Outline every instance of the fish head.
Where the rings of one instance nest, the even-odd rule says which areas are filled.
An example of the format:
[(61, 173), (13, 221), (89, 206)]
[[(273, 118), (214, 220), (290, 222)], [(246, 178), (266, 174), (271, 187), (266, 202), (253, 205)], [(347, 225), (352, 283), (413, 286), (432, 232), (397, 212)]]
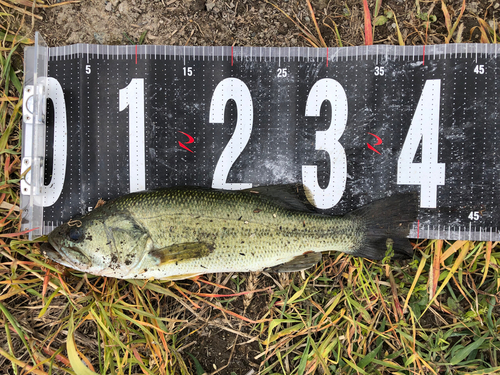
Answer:
[(93, 212), (63, 224), (52, 231), (48, 236), (48, 244), (44, 244), (42, 251), (46, 256), (56, 262), (68, 267), (95, 275), (119, 278), (130, 278), (139, 267), (148, 251), (150, 239), (147, 231), (142, 228), (130, 215), (124, 213), (108, 215)]

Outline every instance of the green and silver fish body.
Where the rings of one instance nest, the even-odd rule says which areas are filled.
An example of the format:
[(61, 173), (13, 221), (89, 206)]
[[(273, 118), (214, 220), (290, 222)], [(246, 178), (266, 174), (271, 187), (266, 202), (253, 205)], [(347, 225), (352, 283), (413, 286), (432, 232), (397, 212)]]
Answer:
[(393, 239), (395, 255), (410, 255), (411, 247), (407, 239), (408, 224), (416, 220), (418, 201), (414, 194), (400, 195), (376, 202), (342, 217), (329, 216), (316, 213), (299, 199), (294, 186), (287, 185), (240, 191), (226, 191), (198, 188), (170, 188), (130, 194), (110, 202), (81, 217), (59, 226), (49, 236), (50, 246), (45, 246), (44, 251), (49, 258), (66, 266), (93, 274), (128, 279), (175, 279), (216, 272), (243, 272), (270, 269), (280, 272), (301, 270), (312, 266), (321, 259), (321, 251), (338, 251), (376, 259), (384, 257), (387, 237)]

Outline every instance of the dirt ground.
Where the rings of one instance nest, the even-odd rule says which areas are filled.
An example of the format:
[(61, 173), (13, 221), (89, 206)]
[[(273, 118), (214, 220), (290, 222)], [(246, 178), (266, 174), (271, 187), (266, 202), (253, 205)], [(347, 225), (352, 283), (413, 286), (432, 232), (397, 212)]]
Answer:
[[(41, 31), (49, 47), (79, 43), (108, 44), (135, 44), (142, 40), (146, 44), (171, 45), (204, 45), (271, 46), (310, 46), (300, 31), (291, 19), (302, 24), (317, 35), (306, 0), (287, 0), (275, 1), (276, 8), (269, 2), (261, 0), (84, 0), (78, 3), (58, 6), (37, 12), (44, 18), (35, 24), (35, 30)], [(406, 45), (443, 43), (442, 39), (434, 36), (447, 33), (440, 2), (427, 0), (408, 1), (404, 0), (383, 0), (380, 14), (393, 10)], [(334, 23), (338, 28), (341, 41), (344, 46), (364, 44), (364, 14), (361, 0), (311, 0), (320, 31), (327, 45), (332, 47), (340, 45), (334, 31)], [(484, 0), (480, 1), (467, 1), (467, 9), (462, 20), (465, 26), (462, 36), (463, 41), (479, 42), (480, 33), (477, 27), (476, 16), (486, 19), (498, 19), (500, 15), (500, 0)], [(389, 18), (384, 24), (375, 28), (374, 43), (398, 44), (395, 18)], [(452, 21), (458, 16), (462, 2), (458, 0), (447, 0), (446, 2)], [(427, 15), (431, 21), (425, 37), (425, 22)], [(375, 0), (369, 0), (370, 10), (374, 8)], [(56, 0), (48, 0), (56, 4)]]
[[(306, 1), (284, 0), (275, 2), (276, 7), (266, 1), (249, 0), (85, 0), (69, 4), (48, 0), (54, 7), (34, 11), (44, 19), (36, 21), (33, 28), (29, 21), (24, 20), (29, 32), (40, 31), (49, 46), (59, 46), (77, 43), (114, 44), (200, 45), (275, 46), (311, 46), (295, 23), (300, 23), (317, 36), (312, 17)], [(205, 370), (212, 372), (226, 365), (231, 355), (231, 348), (236, 344), (230, 365), (218, 373), (224, 374), (235, 373), (241, 375), (256, 373), (263, 358), (254, 359), (260, 352), (259, 343), (242, 336), (237, 337), (229, 330), (238, 331), (238, 327), (217, 328), (217, 316), (213, 316), (211, 323), (197, 328), (191, 342), (186, 344), (186, 351), (198, 359)], [(440, 2), (427, 0), (382, 0), (381, 14), (390, 11), (394, 12), (406, 45), (443, 43), (442, 35), (447, 33)], [(311, 0), (320, 31), (327, 45), (332, 47), (340, 45), (334, 30), (336, 24), (343, 46), (364, 44), (364, 23), (363, 4), (361, 0)], [(460, 38), (465, 42), (479, 42), (480, 34), (476, 17), (489, 20), (500, 19), (500, 0), (467, 1), (467, 9), (462, 20), (464, 27)], [(398, 44), (395, 19), (390, 17), (385, 23), (375, 28), (374, 43)], [(258, 296), (245, 313), (257, 320), (264, 315), (269, 302), (265, 296)], [(461, 0), (446, 0), (448, 10), (454, 22), (460, 11)], [(233, 312), (243, 313), (243, 306), (230, 306)], [(374, 8), (376, 0), (369, 0), (370, 10)], [(431, 21), (426, 33), (426, 18)]]

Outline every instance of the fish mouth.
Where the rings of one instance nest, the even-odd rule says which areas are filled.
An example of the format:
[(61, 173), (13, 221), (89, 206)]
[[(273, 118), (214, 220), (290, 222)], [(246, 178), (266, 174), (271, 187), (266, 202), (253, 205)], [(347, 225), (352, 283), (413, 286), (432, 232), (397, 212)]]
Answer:
[(71, 247), (59, 245), (58, 243), (49, 237), (49, 242), (41, 244), (41, 248), (42, 253), (50, 259), (56, 262), (69, 267), (77, 269), (87, 268), (91, 266), (91, 261), (88, 256), (75, 247)]

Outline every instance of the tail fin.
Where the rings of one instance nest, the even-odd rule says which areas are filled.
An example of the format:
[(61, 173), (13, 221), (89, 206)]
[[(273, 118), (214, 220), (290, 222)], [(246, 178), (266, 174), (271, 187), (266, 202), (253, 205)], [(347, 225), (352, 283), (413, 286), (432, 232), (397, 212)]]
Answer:
[(413, 249), (407, 237), (409, 233), (410, 224), (417, 220), (419, 205), (418, 193), (404, 193), (394, 195), (390, 197), (376, 201), (352, 212), (347, 215), (349, 217), (360, 219), (365, 223), (366, 233), (364, 243), (351, 254), (377, 260), (384, 258), (387, 250), (387, 239), (393, 240), (393, 259), (400, 259), (411, 258), (413, 255)]

